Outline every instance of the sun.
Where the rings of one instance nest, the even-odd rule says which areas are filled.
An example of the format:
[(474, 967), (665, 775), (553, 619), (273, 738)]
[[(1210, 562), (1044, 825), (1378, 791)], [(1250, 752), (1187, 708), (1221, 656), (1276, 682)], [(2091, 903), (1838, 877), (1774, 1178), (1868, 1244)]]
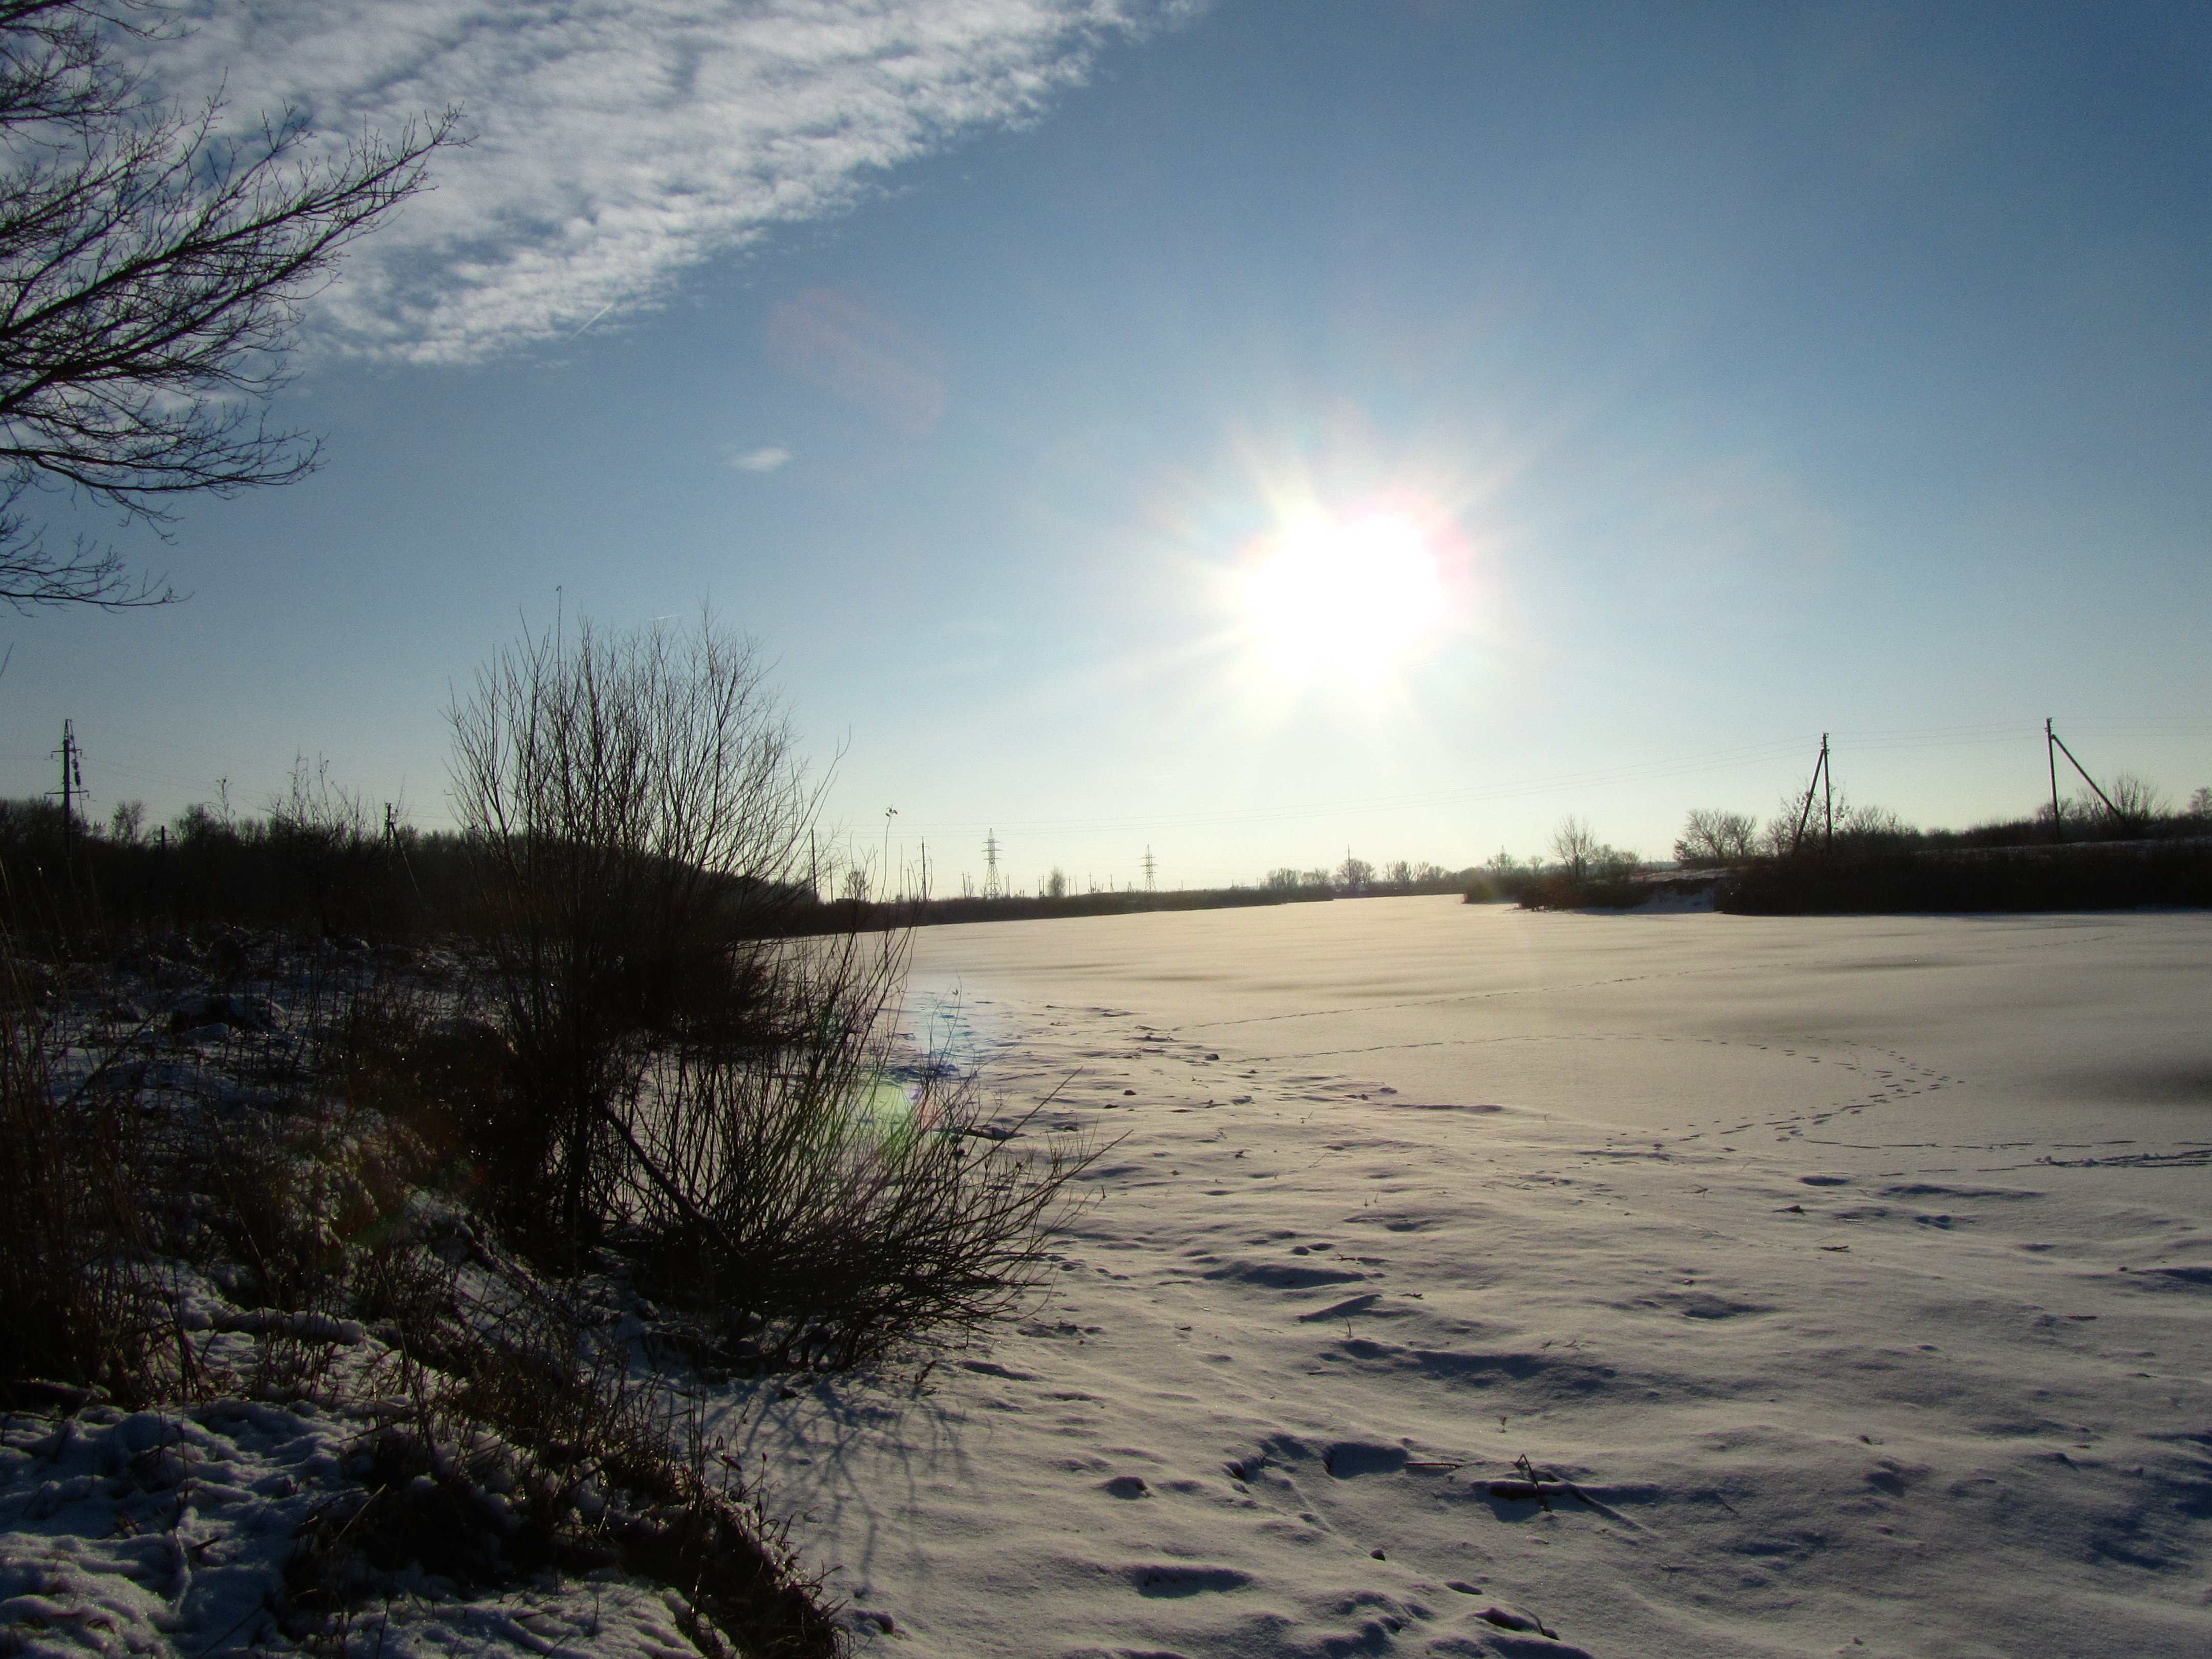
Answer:
[(1444, 585), (1436, 550), (1419, 526), (1404, 517), (1379, 514), (1350, 520), (1316, 518), (1295, 525), (1262, 552), (1244, 579), (1243, 598), (1255, 644), (1262, 659), (1279, 674), (1299, 678), (1321, 672), (1369, 684), (1380, 679), (1437, 623), (1445, 600)]

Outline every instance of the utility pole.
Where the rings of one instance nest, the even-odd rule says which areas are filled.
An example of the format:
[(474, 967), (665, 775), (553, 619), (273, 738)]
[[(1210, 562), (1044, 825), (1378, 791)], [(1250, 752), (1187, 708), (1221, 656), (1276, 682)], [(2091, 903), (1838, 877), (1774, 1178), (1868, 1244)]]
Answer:
[(1832, 775), (1827, 761), (1827, 734), (1824, 733), (1821, 764), (1823, 783), (1825, 823), (1824, 845), (1824, 858), (1832, 853), (1833, 831), (1832, 790)]
[(64, 815), (64, 845), (65, 855), (74, 833), (76, 799), (84, 793), (80, 763), (81, 753), (73, 734), (73, 720), (65, 718), (61, 747), (49, 757), (58, 759), (61, 769), (61, 796)]
[[(2116, 824), (2124, 832), (2133, 828), (2131, 822), (2114, 804), (2088, 773), (2061, 738), (2057, 737), (2051, 720), (2046, 720), (2047, 741), (2067, 757), (2070, 763), (2104, 805)], [(2054, 760), (2053, 764), (2053, 782), (2054, 808), (2057, 800)]]
[(1825, 790), (1826, 805), (1826, 840), (1823, 847), (1832, 847), (1832, 791), (1829, 771), (1829, 736), (1824, 732), (1814, 773), (1808, 785), (1799, 823), (1793, 836), (1791, 852), (1794, 856), (1801, 846), (1816, 790)]
[(999, 857), (1000, 848), (994, 830), (988, 831), (985, 845), (986, 869), (983, 896), (987, 900), (1003, 896), (999, 875)]
[(1146, 888), (1147, 891), (1156, 890), (1156, 863), (1152, 848), (1148, 843), (1142, 863), (1146, 881)]
[(2054, 836), (2054, 842), (2063, 842), (2063, 813), (2056, 774), (2056, 738), (2052, 719), (2047, 718), (2045, 722), (2046, 738), (2046, 757), (2049, 768)]

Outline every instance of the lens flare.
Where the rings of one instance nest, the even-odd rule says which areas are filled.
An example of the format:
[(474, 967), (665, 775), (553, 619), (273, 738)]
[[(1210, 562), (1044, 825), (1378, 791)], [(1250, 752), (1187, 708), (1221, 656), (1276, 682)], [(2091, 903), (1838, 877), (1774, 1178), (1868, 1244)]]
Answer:
[(1435, 551), (1419, 527), (1401, 517), (1378, 515), (1347, 521), (1317, 519), (1292, 526), (1261, 559), (1247, 577), (1243, 597), (1257, 650), (1272, 670), (1287, 676), (1328, 673), (1368, 684), (1382, 678), (1437, 623), (1446, 596)]

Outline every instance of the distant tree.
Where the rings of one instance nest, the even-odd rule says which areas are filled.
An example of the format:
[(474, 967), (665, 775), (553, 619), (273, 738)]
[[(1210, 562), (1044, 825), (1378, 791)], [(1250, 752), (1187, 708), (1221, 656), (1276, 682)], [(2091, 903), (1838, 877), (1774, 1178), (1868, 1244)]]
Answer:
[(1051, 872), (1045, 883), (1045, 896), (1054, 899), (1059, 899), (1066, 896), (1068, 890), (1068, 880), (1064, 872), (1055, 866)]
[(2106, 786), (2106, 793), (2124, 827), (2131, 830), (2142, 830), (2163, 813), (2166, 804), (2162, 792), (2151, 782), (2136, 775), (2124, 773), (2115, 775)]
[[(2156, 787), (2133, 774), (2118, 774), (2106, 784), (2102, 796), (2086, 787), (2060, 804), (2063, 823), (2094, 834), (2131, 834), (2147, 827), (2164, 811), (2164, 798)], [(2047, 802), (2038, 805), (2037, 822), (2046, 826), (2052, 821), (2051, 805)]]
[(1424, 862), (1414, 866), (1411, 879), (1416, 884), (1440, 884), (1451, 879), (1449, 873), (1441, 866), (1431, 862)]
[(1853, 810), (1845, 789), (1838, 787), (1815, 787), (1811, 781), (1779, 798), (1776, 815), (1759, 834), (1759, 849), (1774, 857), (1788, 856), (1802, 849), (1816, 849), (1826, 842), (1831, 816), (1838, 832), (1843, 830)]
[(1355, 895), (1364, 892), (1374, 882), (1376, 872), (1372, 864), (1348, 854), (1335, 872), (1335, 882), (1340, 890)]
[(1907, 846), (1919, 840), (1921, 832), (1891, 809), (1875, 805), (1859, 805), (1838, 814), (1836, 828), (1836, 840), (1862, 850)]
[(1400, 887), (1410, 887), (1414, 880), (1413, 866), (1407, 860), (1393, 860), (1384, 867), (1384, 880), (1389, 884)]
[(1586, 819), (1571, 815), (1562, 819), (1553, 833), (1551, 845), (1562, 872), (1569, 881), (1578, 884), (1587, 879), (1600, 844)]
[(453, 114), (403, 130), (395, 141), (357, 140), (341, 160), (301, 160), (309, 131), (299, 113), (285, 111), (248, 141), (217, 137), (215, 104), (191, 113), (150, 103), (114, 55), (118, 33), (155, 40), (166, 15), (149, 0), (0, 0), (0, 600), (18, 610), (72, 603), (111, 609), (167, 602), (175, 595), (155, 579), (132, 579), (116, 551), (78, 538), (55, 547), (26, 501), (32, 490), (51, 488), (142, 522), (165, 525), (177, 497), (294, 482), (318, 465), (314, 441), (266, 423), (265, 404), (282, 383), (302, 301), (330, 280), (343, 250), (426, 185), (425, 158), (452, 139)]
[(2212, 787), (2199, 787), (2192, 792), (2188, 802), (2187, 813), (2195, 817), (2212, 817)]
[(1278, 892), (1293, 891), (1304, 884), (1301, 872), (1291, 867), (1279, 867), (1270, 872), (1264, 879), (1263, 885), (1269, 890)]
[(1757, 822), (1747, 815), (1715, 809), (1692, 809), (1688, 814), (1683, 836), (1674, 842), (1674, 857), (1686, 866), (1717, 865), (1738, 861), (1752, 855), (1758, 832)]
[(135, 845), (141, 839), (146, 809), (143, 800), (127, 800), (117, 803), (111, 816), (109, 831), (111, 837), (120, 844)]

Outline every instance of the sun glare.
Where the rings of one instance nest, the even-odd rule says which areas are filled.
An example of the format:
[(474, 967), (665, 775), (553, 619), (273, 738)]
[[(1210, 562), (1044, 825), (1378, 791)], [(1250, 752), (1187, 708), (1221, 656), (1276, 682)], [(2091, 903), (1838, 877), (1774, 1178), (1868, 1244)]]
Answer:
[(1364, 683), (1379, 679), (1437, 621), (1445, 594), (1435, 551), (1419, 528), (1401, 518), (1376, 516), (1348, 521), (1317, 520), (1295, 526), (1265, 554), (1246, 579), (1244, 596), (1257, 646), (1271, 668), (1299, 677), (1321, 671)]

